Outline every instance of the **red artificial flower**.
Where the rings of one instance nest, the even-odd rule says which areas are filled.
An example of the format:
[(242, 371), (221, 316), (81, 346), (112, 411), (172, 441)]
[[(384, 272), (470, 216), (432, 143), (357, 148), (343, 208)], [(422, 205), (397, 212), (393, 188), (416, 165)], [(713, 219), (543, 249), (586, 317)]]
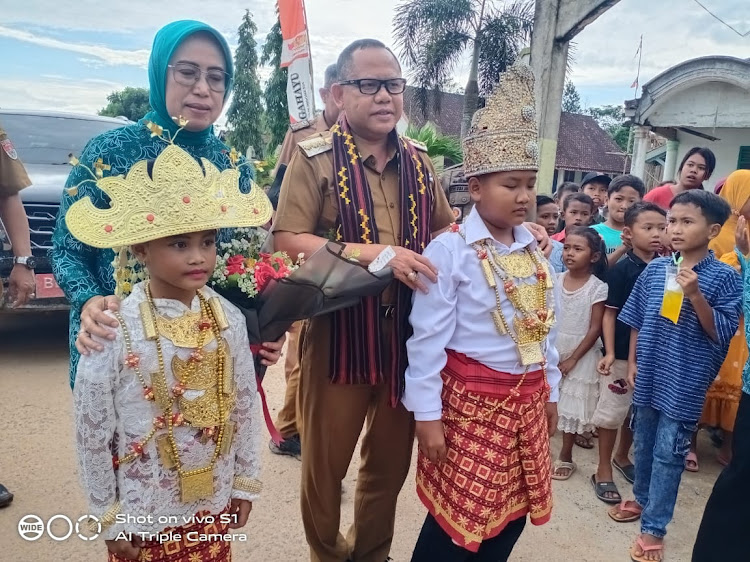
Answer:
[(240, 255), (234, 255), (227, 260), (226, 268), (228, 275), (237, 274), (242, 274), (246, 272), (244, 265), (245, 258)]
[(269, 282), (271, 280), (276, 278), (276, 272), (272, 265), (266, 262), (258, 262), (255, 267), (255, 272), (254, 270), (257, 291), (262, 292)]

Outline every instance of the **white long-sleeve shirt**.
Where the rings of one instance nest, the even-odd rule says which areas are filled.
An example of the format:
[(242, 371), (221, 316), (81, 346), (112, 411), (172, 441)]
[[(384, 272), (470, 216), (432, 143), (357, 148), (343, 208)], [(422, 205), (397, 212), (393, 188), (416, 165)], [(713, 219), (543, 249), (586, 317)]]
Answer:
[[(443, 233), (431, 242), (423, 254), (438, 270), (437, 284), (429, 284), (429, 293), (415, 292), (410, 320), (414, 335), (407, 341), (408, 365), (405, 375), (405, 391), (402, 401), (407, 410), (414, 412), (416, 421), (440, 420), (442, 415), (442, 380), (440, 374), (447, 361), (447, 349), (461, 353), (496, 371), (521, 375), (526, 369), (520, 362), (519, 352), (511, 337), (499, 335), (490, 314), (496, 307), (495, 291), (487, 283), (476, 251), (471, 245), (487, 238), (492, 243), (500, 256), (530, 248), (535, 251), (537, 243), (532, 234), (522, 226), (513, 229), (515, 242), (509, 247), (495, 240), (474, 207), (461, 228), (466, 238), (455, 232)], [(554, 346), (557, 330), (554, 325), (543, 346), (547, 362), (547, 380), (551, 390), (550, 401), (557, 402), (561, 374), (558, 368), (559, 355)], [(502, 312), (509, 321), (515, 316), (515, 311), (499, 283)], [(548, 303), (559, 314), (558, 288), (555, 284), (555, 289), (548, 291)], [(541, 366), (529, 366), (529, 371), (538, 370)]]
[[(222, 298), (222, 304), (230, 327), (221, 333), (229, 347), (228, 359), (232, 361), (237, 397), (229, 419), (237, 423), (230, 453), (220, 456), (214, 468), (214, 496), (184, 504), (180, 499), (179, 480), (176, 470), (163, 467), (158, 452), (155, 438), (167, 432), (163, 428), (143, 447), (143, 455), (131, 462), (121, 464), (118, 470), (113, 470), (113, 454), (121, 458), (129, 453), (131, 444), (142, 440), (153, 427), (153, 419), (162, 414), (155, 402), (144, 399), (142, 385), (133, 369), (125, 365), (126, 350), (123, 332), (120, 328), (114, 341), (99, 339), (105, 350), (81, 357), (74, 389), (75, 424), (80, 477), (88, 500), (90, 513), (100, 518), (120, 502), (119, 512), (123, 517), (134, 516), (142, 519), (120, 521), (105, 530), (102, 537), (113, 540), (119, 533), (156, 533), (167, 527), (187, 524), (196, 512), (207, 510), (215, 515), (221, 512), (233, 498), (254, 501), (260, 495), (255, 487), (260, 474), (262, 424), (259, 408), (253, 363), (243, 316), (237, 308)], [(149, 374), (159, 370), (155, 342), (146, 340), (139, 305), (147, 299), (140, 282), (121, 304), (121, 314), (130, 335), (133, 352), (140, 358), (140, 369), (148, 383)], [(198, 429), (182, 426), (173, 429), (184, 470), (192, 470), (209, 465), (215, 449), (213, 439), (203, 444), (197, 437)], [(176, 355), (186, 361), (193, 349), (177, 348), (171, 340), (161, 337), (168, 389), (177, 383), (172, 370), (172, 358)], [(177, 300), (153, 299), (157, 311), (162, 317), (175, 318), (187, 313), (189, 308)], [(200, 312), (199, 299), (195, 297), (190, 308), (194, 312)], [(217, 342), (213, 340), (205, 346), (207, 351), (216, 350)], [(203, 288), (206, 299), (218, 295), (210, 289)], [(236, 476), (241, 483), (253, 482), (252, 486), (237, 485)], [(165, 518), (177, 518), (168, 524)]]

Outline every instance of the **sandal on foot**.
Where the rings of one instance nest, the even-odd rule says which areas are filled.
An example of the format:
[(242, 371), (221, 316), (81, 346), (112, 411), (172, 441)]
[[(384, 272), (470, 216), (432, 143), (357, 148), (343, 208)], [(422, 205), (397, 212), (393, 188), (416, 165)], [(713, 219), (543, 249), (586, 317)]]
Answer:
[[(553, 464), (551, 477), (552, 479), (564, 481), (569, 479), (577, 469), (577, 465), (573, 462), (569, 462), (563, 461), (559, 460), (555, 460)], [(559, 475), (556, 473), (560, 470), (568, 470), (569, 472), (564, 475)]]
[(688, 454), (685, 460), (685, 470), (696, 473), (699, 472), (699, 466), (697, 457), (696, 453), (691, 451)]
[[(596, 497), (602, 501), (609, 504), (617, 504), (621, 502), (622, 498), (616, 485), (613, 481), (608, 481), (596, 482), (596, 474), (592, 474), (590, 481), (594, 489)], [(605, 493), (611, 493), (616, 494), (616, 498), (606, 496)]]
[[(660, 552), (661, 554), (659, 561), (663, 561), (664, 557), (663, 553), (664, 547), (664, 543), (649, 546), (645, 545), (641, 536), (636, 538), (636, 545), (632, 546), (630, 550), (630, 555), (632, 562), (654, 562), (645, 557), (646, 553), (651, 552)], [(639, 556), (635, 554), (636, 546), (641, 549), (643, 554)]]
[(593, 437), (581, 434), (577, 434), (574, 441), (576, 445), (582, 448), (587, 449), (594, 449)]
[[(610, 518), (619, 523), (627, 523), (636, 521), (641, 518), (642, 508), (637, 502), (631, 500), (621, 501), (621, 503), (607, 511)], [(622, 515), (623, 512), (631, 514), (629, 515)]]
[(627, 465), (621, 465), (613, 458), (612, 463), (613, 467), (617, 469), (621, 474), (629, 483), (633, 484), (635, 479), (635, 468), (632, 463)]

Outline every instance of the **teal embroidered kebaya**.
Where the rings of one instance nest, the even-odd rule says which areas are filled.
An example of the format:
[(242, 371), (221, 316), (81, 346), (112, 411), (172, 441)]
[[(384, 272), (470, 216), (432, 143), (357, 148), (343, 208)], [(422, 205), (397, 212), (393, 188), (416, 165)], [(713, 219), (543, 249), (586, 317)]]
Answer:
[[(125, 175), (136, 162), (146, 159), (155, 159), (167, 145), (162, 139), (153, 137), (145, 125), (145, 121), (152, 121), (164, 128), (166, 137), (173, 136), (179, 127), (171, 120), (166, 107), (165, 94), (169, 61), (177, 47), (188, 37), (197, 32), (204, 32), (212, 35), (223, 50), (228, 77), (225, 99), (229, 94), (233, 73), (232, 60), (228, 45), (219, 32), (203, 23), (188, 20), (174, 22), (161, 29), (156, 35), (149, 63), (150, 102), (153, 109), (141, 122), (106, 132), (90, 140), (78, 160), (92, 171), (100, 158), (105, 166), (104, 175)], [(67, 188), (78, 186), (77, 192), (63, 194), (50, 254), (55, 278), (71, 303), (69, 333), (70, 355), (70, 383), (73, 387), (79, 356), (74, 344), (79, 330), (81, 309), (90, 298), (114, 294), (115, 286), (112, 263), (114, 251), (97, 249), (81, 243), (70, 234), (65, 223), (65, 215), (69, 207), (80, 198), (88, 196), (97, 207), (106, 208), (109, 203), (108, 197), (91, 182), (84, 182), (91, 177), (82, 166), (75, 166), (66, 183)], [(221, 171), (230, 167), (228, 147), (217, 138), (211, 127), (197, 132), (182, 130), (174, 142), (197, 159), (202, 157), (210, 161)], [(244, 192), (249, 191), (253, 172), (250, 166), (242, 165), (241, 187)]]

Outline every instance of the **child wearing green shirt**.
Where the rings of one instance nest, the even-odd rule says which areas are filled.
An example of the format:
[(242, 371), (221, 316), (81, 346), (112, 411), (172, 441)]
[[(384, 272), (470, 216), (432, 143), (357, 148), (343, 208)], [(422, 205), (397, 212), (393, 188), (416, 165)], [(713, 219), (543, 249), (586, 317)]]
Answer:
[(591, 227), (600, 234), (606, 245), (608, 261), (610, 267), (618, 262), (630, 248), (622, 239), (622, 232), (625, 226), (625, 213), (629, 208), (642, 199), (645, 194), (645, 186), (642, 180), (636, 176), (628, 174), (615, 177), (608, 186), (607, 195), (608, 219), (604, 222)]

